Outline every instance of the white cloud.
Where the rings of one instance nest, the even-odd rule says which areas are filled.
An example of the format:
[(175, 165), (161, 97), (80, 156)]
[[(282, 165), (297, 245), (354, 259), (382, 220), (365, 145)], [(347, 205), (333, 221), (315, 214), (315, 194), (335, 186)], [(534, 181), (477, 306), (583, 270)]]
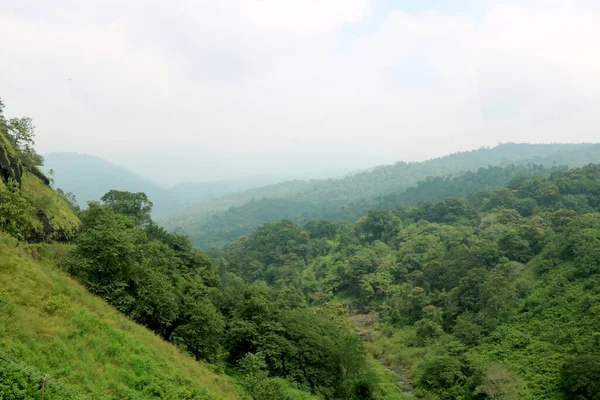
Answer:
[(176, 175), (185, 180), (274, 171), (289, 172), (330, 167), (359, 167), (402, 159), (417, 159), (504, 141), (594, 141), (600, 120), (600, 54), (595, 50), (600, 39), (600, 15), (596, 2), (540, 0), (505, 2), (488, 1), (483, 12), (478, 15), (432, 7), (420, 10), (384, 9), (374, 0), (205, 0), (76, 2), (31, 0), (9, 8), (0, 4), (0, 88), (9, 112), (30, 115), (37, 122), (40, 148), (44, 151), (84, 151), (136, 166), (153, 150), (166, 149), (156, 163), (143, 162), (148, 175)]

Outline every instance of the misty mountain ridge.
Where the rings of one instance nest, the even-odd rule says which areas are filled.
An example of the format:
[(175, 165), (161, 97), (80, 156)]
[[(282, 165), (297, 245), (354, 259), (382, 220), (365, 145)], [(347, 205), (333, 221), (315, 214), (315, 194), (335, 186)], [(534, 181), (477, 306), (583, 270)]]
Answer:
[(165, 187), (125, 167), (115, 164), (93, 155), (65, 152), (53, 153), (45, 155), (44, 172), (54, 170), (54, 182), (55, 186), (75, 195), (79, 205), (85, 207), (88, 201), (97, 201), (106, 193), (111, 190), (124, 190), (134, 192), (143, 192), (154, 202), (154, 214), (159, 215), (166, 212), (172, 212), (205, 199), (245, 190), (278, 182), (280, 179), (274, 176), (253, 176), (209, 182), (191, 182), (178, 184), (171, 187)]
[(398, 162), (392, 165), (380, 165), (369, 170), (346, 175), (344, 178), (306, 181), (298, 180), (283, 182), (201, 201), (195, 205), (161, 218), (160, 222), (165, 228), (189, 235), (194, 244), (203, 248), (219, 247), (251, 231), (263, 223), (285, 218), (301, 223), (314, 219), (351, 219), (375, 204), (374, 199), (391, 195), (397, 195), (410, 187), (431, 177), (452, 177), (470, 171), (493, 166), (528, 165), (580, 167), (589, 163), (600, 162), (600, 144), (587, 143), (571, 144), (540, 144), (506, 143), (491, 147), (486, 147), (419, 162)]

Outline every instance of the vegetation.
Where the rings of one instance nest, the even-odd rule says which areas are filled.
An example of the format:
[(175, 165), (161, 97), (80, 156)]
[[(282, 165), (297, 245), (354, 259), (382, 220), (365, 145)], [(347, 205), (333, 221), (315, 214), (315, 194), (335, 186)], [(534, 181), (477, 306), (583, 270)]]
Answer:
[[(206, 254), (194, 248), (188, 237), (161, 229), (151, 218), (153, 204), (145, 193), (111, 190), (81, 212), (70, 194), (52, 190), (49, 179), (38, 171), (31, 120), (5, 120), (0, 118), (2, 184), (0, 192), (0, 393), (5, 399), (37, 398), (41, 377), (46, 376), (47, 398), (135, 398), (372, 399), (599, 399), (600, 388), (600, 164), (571, 169), (538, 165), (490, 167), (453, 177), (431, 178), (402, 193), (373, 197), (335, 211), (335, 202), (355, 195), (329, 193), (338, 183), (314, 192), (331, 199), (311, 205), (301, 195), (253, 202), (249, 205), (270, 204), (273, 212), (241, 227), (246, 230), (260, 219), (275, 217), (278, 203), (292, 205), (292, 211), (307, 206), (302, 225), (287, 218), (266, 223), (222, 249)], [(451, 161), (461, 168), (477, 162), (464, 154), (418, 166), (415, 176)], [(529, 147), (532, 158), (555, 157), (555, 146)], [(595, 147), (579, 144), (561, 156), (594, 154)], [(381, 175), (375, 173), (346, 178), (346, 184)], [(245, 216), (234, 209), (227, 212), (232, 222)], [(494, 159), (505, 149), (481, 151)], [(309, 219), (314, 213), (340, 220)], [(365, 191), (386, 186), (364, 185)], [(414, 168), (405, 163), (398, 170)], [(354, 222), (342, 219), (358, 215)]]
[[(418, 397), (428, 399), (453, 399), (508, 398), (529, 399), (596, 398), (595, 383), (597, 371), (600, 291), (600, 216), (600, 166), (590, 165), (582, 168), (554, 172), (549, 177), (515, 178), (506, 186), (460, 198), (449, 198), (437, 203), (423, 201), (411, 208), (399, 206), (392, 210), (373, 210), (353, 224), (344, 222), (312, 221), (302, 226), (288, 220), (266, 224), (222, 251), (210, 255), (223, 257), (223, 268), (250, 281), (265, 281), (274, 286), (285, 285), (304, 294), (311, 307), (340, 300), (361, 310), (378, 311), (380, 319), (368, 347), (374, 355), (384, 358), (387, 365), (401, 365), (411, 377)], [(578, 368), (577, 359), (586, 368)]]
[(34, 128), (30, 119), (26, 118), (6, 120), (2, 113), (4, 106), (0, 103), (0, 227), (14, 236), (33, 242), (39, 242), (57, 240), (71, 240), (80, 222), (74, 212), (75, 208), (71, 201), (71, 195), (55, 191), (49, 186), (50, 180), (37, 169), (43, 160), (36, 152), (34, 148)]
[[(577, 145), (548, 145), (504, 144), (494, 148), (454, 154), (446, 157), (422, 162), (404, 163), (380, 167), (340, 179), (285, 182), (213, 200), (209, 200), (163, 218), (159, 222), (168, 229), (187, 234), (194, 244), (204, 249), (221, 248), (242, 235), (247, 235), (263, 223), (285, 218), (301, 224), (311, 219), (346, 220), (355, 221), (372, 209), (381, 208), (391, 209), (400, 203), (409, 206), (423, 200), (438, 201), (451, 196), (461, 196), (505, 185), (514, 177), (546, 176), (556, 170), (565, 169), (564, 165), (575, 167), (594, 162), (600, 162), (600, 145), (585, 144)], [(544, 169), (543, 165), (553, 167)]]
[(197, 362), (151, 332), (136, 324), (93, 295), (55, 266), (62, 259), (69, 247), (61, 244), (26, 245), (0, 233), (0, 399), (36, 399), (40, 397), (39, 387), (42, 377), (47, 373), (45, 399), (145, 399), (152, 398), (175, 399), (233, 399), (243, 397), (242, 390), (229, 378), (211, 371), (205, 364)]
[(150, 221), (146, 196), (113, 191), (106, 196), (106, 204), (92, 203), (80, 215), (82, 223), (76, 246), (67, 256), (63, 264), (68, 272), (120, 311), (164, 337), (196, 357), (227, 368), (237, 367), (245, 387), (258, 399), (274, 398), (272, 393), (293, 398), (294, 388), (325, 398), (370, 398), (378, 389), (376, 380), (370, 379), (371, 370), (367, 365), (363, 344), (349, 329), (344, 310), (330, 305), (309, 309), (302, 293), (284, 285), (269, 287), (264, 282), (256, 280), (249, 284), (230, 272), (215, 268), (206, 256), (193, 248), (183, 236), (165, 231)]
[[(72, 197), (55, 191), (36, 175), (24, 171), (21, 185), (9, 178), (2, 186), (1, 282), (2, 332), (0, 378), (3, 398), (37, 397), (41, 376), (49, 375), (47, 398), (83, 397), (118, 398), (237, 398), (250, 396), (255, 399), (362, 398), (398, 398), (392, 389), (380, 389), (379, 382), (389, 383), (389, 377), (378, 378), (376, 365), (368, 363), (362, 341), (353, 334), (344, 309), (333, 304), (310, 309), (302, 294), (285, 285), (271, 287), (260, 281), (249, 283), (219, 267), (181, 235), (167, 232), (155, 224), (150, 217), (152, 205), (145, 194), (113, 190), (102, 196), (102, 203), (90, 202), (84, 211), (69, 203)], [(222, 373), (227, 371), (240, 386), (233, 384), (231, 378), (216, 376), (200, 363), (194, 363), (158, 338), (165, 339), (202, 362), (211, 362), (213, 370)], [(75, 221), (76, 237), (53, 234), (61, 222)], [(55, 268), (55, 263), (82, 283), (91, 295)], [(51, 213), (52, 218), (30, 219), (34, 210)], [(41, 221), (45, 237), (32, 236)], [(151, 335), (133, 322), (144, 325), (159, 336)], [(115, 315), (116, 311), (127, 314), (134, 322)], [(147, 343), (156, 349), (147, 348), (140, 343)], [(117, 310), (110, 309), (100, 298)]]

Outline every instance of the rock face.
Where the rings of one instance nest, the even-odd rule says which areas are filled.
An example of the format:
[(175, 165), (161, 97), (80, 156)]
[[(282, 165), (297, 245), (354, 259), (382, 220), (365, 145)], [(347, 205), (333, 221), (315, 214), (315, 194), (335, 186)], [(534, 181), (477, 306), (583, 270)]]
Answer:
[(10, 144), (3, 132), (0, 132), (0, 177), (4, 182), (8, 182), (9, 178), (15, 180), (20, 186), (21, 184), (23, 172), (23, 166), (17, 154)]

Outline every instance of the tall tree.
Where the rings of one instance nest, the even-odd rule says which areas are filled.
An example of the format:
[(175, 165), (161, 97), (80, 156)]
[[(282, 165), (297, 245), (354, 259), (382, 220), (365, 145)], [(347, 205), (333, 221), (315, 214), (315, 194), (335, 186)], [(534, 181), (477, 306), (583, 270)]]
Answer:
[(129, 216), (135, 219), (135, 220), (139, 226), (145, 225), (151, 222), (151, 218), (150, 214), (152, 209), (153, 203), (148, 198), (145, 193), (140, 192), (132, 193), (127, 191), (111, 190), (101, 198), (102, 202), (109, 208), (118, 214)]

